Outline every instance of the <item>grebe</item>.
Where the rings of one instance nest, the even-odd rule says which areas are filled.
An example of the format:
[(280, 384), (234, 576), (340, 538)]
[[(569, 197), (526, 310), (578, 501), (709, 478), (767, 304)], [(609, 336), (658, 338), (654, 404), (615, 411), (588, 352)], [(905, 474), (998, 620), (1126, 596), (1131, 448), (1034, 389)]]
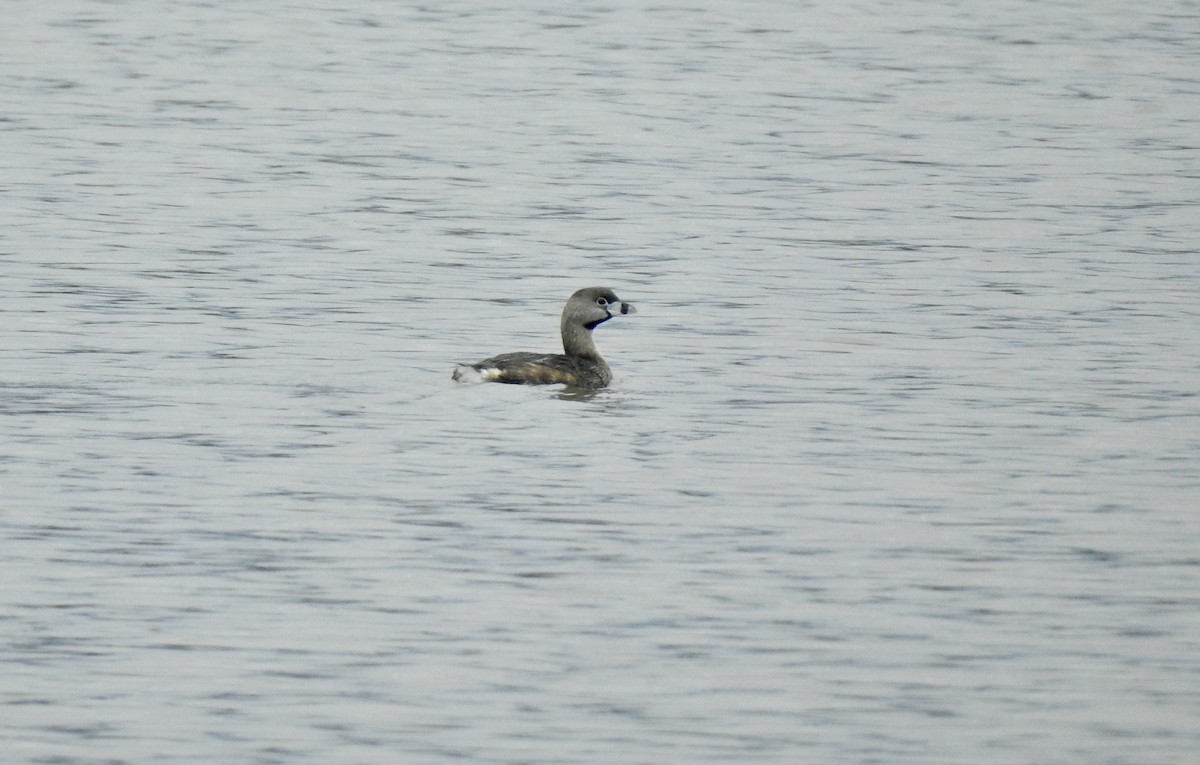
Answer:
[(636, 313), (634, 306), (619, 299), (609, 288), (592, 287), (579, 290), (570, 297), (562, 312), (561, 329), (564, 354), (543, 354), (528, 352), (518, 352), (501, 354), (470, 365), (457, 365), (452, 376), (454, 380), (462, 382), (492, 382), (537, 385), (558, 383), (581, 388), (604, 388), (611, 382), (611, 369), (597, 351), (592, 336), (592, 329), (617, 315), (631, 315)]

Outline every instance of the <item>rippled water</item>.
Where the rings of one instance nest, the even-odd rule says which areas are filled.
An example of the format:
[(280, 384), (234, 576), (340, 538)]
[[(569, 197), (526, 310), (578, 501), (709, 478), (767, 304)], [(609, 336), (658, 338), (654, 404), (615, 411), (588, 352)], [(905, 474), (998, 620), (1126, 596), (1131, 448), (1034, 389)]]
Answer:
[[(1199, 6), (1189, 0), (1153, 4), (1026, 2), (582, 4), (389, 3), (111, 2), (9, 2), (0, 39), (0, 267), (0, 571), (0, 761), (19, 763), (1081, 763), (1181, 763), (1200, 749), (1200, 281)], [(618, 381), (598, 394), (450, 382), (452, 365), (508, 350), (554, 350), (562, 300), (589, 284), (610, 285), (640, 311), (596, 331)]]

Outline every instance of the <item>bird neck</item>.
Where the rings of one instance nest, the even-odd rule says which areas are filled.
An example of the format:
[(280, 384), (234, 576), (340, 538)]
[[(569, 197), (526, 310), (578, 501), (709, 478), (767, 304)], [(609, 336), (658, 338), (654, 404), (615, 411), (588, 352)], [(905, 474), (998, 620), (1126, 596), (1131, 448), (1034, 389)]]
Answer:
[(564, 352), (569, 356), (582, 357), (598, 361), (602, 361), (593, 341), (592, 331), (576, 323), (569, 322), (564, 315), (561, 325), (561, 330)]

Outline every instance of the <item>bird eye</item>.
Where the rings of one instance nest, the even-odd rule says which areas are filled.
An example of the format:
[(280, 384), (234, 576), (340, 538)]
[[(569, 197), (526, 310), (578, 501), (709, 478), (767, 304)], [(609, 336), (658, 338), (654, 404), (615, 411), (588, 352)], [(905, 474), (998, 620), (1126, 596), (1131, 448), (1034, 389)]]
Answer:
[(597, 305), (604, 307), (608, 305), (608, 300), (603, 297), (598, 297), (596, 301)]

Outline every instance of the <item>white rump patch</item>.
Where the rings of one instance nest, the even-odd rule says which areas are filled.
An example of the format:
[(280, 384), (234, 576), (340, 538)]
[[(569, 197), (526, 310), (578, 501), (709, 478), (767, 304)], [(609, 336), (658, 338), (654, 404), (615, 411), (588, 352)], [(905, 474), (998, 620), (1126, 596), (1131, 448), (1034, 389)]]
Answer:
[(482, 377), (479, 372), (472, 367), (467, 365), (457, 365), (452, 374), (452, 379), (458, 382), (468, 384), (475, 384), (483, 382)]
[(461, 383), (468, 384), (477, 384), (496, 380), (500, 375), (500, 370), (496, 368), (488, 368), (479, 370), (469, 365), (459, 365), (453, 370), (452, 379)]

